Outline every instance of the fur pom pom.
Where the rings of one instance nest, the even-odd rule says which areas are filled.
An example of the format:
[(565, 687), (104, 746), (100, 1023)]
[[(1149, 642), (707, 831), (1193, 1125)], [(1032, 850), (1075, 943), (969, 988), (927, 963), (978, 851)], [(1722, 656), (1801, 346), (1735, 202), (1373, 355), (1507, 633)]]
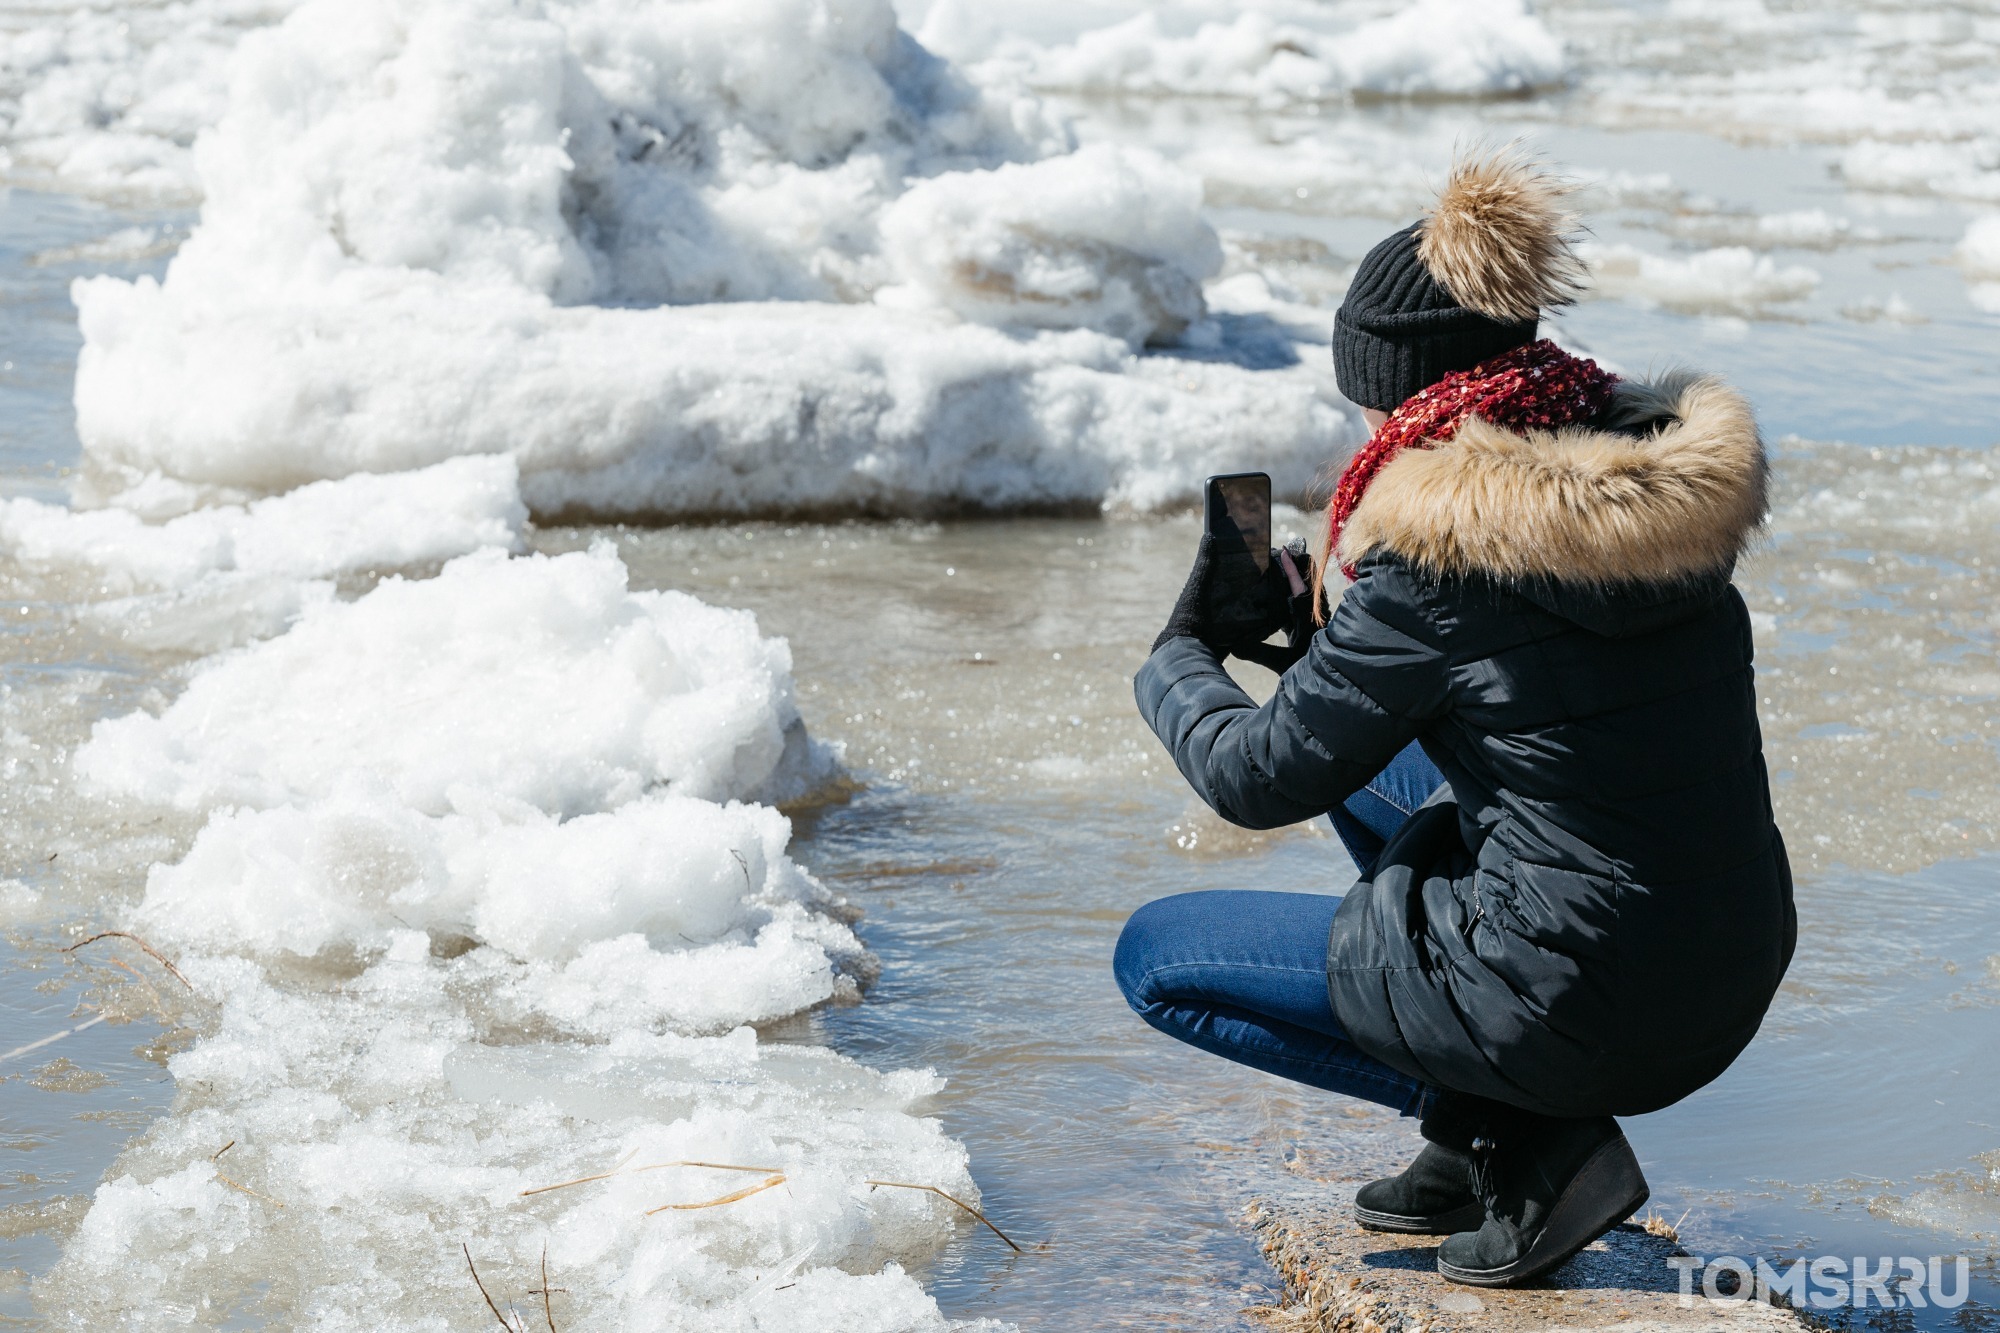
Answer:
[(1575, 187), (1510, 148), (1489, 154), (1461, 157), (1422, 226), (1417, 257), (1462, 306), (1503, 322), (1520, 322), (1535, 319), (1541, 310), (1571, 304), (1584, 285), (1585, 268), (1571, 246), (1578, 219), (1564, 206)]

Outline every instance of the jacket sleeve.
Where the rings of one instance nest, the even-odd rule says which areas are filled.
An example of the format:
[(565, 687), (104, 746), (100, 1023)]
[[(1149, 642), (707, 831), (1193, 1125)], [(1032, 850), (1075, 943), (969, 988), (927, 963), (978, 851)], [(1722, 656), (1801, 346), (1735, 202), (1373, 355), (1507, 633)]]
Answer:
[(1223, 819), (1248, 828), (1274, 828), (1322, 815), (1362, 787), (1449, 707), (1449, 664), (1444, 644), (1408, 571), (1392, 556), (1365, 560), (1327, 625), (1314, 638), (1306, 655), (1286, 673), (1272, 699), (1260, 708), (1227, 674), (1217, 652), (1194, 638), (1172, 639), (1152, 655), (1134, 680), (1138, 707), (1196, 793)]

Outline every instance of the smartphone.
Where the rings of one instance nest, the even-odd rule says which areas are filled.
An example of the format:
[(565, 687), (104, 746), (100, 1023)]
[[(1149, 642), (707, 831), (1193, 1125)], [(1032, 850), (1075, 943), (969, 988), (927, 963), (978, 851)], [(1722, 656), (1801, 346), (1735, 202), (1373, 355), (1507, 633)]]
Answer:
[(1266, 577), (1271, 557), (1271, 484), (1267, 473), (1249, 472), (1210, 476), (1205, 483), (1205, 532), (1215, 539), (1207, 612), (1209, 623), (1226, 636), (1231, 625), (1242, 625), (1247, 638), (1261, 639), (1254, 629), (1271, 624), (1269, 583)]

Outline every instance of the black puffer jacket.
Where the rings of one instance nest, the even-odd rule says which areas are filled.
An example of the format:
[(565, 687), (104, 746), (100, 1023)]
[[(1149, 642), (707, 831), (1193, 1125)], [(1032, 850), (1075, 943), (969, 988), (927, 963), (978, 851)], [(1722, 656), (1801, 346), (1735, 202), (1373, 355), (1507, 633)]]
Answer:
[(1267, 828), (1318, 817), (1351, 795), (1414, 738), (1446, 775), (1455, 798), (1418, 812), (1341, 905), (1330, 936), (1329, 991), (1340, 1022), (1367, 1053), (1427, 1082), (1553, 1115), (1638, 1114), (1673, 1103), (1718, 1076), (1751, 1039), (1787, 967), (1796, 937), (1790, 871), (1772, 815), (1756, 711), (1749, 614), (1730, 581), (1735, 559), (1763, 519), (1766, 460), (1747, 404), (1716, 380), (1622, 385), (1611, 415), (1596, 427), (1522, 437), (1474, 420), (1436, 449), (1401, 453), (1379, 473), (1345, 530), (1341, 555), (1359, 567), (1327, 626), (1261, 709), (1228, 678), (1215, 651), (1188, 637), (1161, 646), (1135, 680), (1140, 708), (1197, 792), (1226, 820)]

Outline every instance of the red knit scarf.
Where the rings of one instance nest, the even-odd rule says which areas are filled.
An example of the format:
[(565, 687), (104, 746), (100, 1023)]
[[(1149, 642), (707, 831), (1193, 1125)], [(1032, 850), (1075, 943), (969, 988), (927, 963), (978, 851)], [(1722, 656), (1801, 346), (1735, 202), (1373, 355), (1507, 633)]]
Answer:
[[(1589, 360), (1576, 357), (1541, 339), (1481, 363), (1469, 370), (1450, 374), (1402, 403), (1345, 466), (1328, 507), (1329, 527), (1328, 560), (1335, 559), (1342, 532), (1368, 488), (1381, 469), (1404, 448), (1427, 448), (1452, 436), (1463, 419), (1474, 415), (1496, 426), (1514, 430), (1549, 430), (1598, 418), (1608, 409), (1617, 378)], [(1350, 581), (1357, 577), (1353, 567), (1341, 566)]]

